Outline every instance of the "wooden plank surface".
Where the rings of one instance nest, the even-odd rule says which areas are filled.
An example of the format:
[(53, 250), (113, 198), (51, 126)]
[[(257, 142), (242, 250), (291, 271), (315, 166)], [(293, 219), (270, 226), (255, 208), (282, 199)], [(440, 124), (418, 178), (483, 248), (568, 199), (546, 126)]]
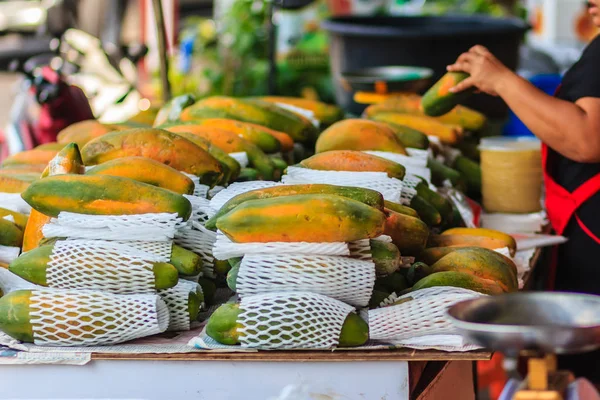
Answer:
[(457, 352), (447, 352), (432, 350), (391, 349), (389, 350), (373, 350), (301, 351), (270, 351), (248, 352), (226, 352), (210, 351), (176, 354), (122, 354), (96, 353), (92, 354), (92, 360), (126, 360), (169, 361), (237, 361), (260, 362), (350, 362), (373, 361), (427, 361), (490, 360), (492, 353), (485, 351)]

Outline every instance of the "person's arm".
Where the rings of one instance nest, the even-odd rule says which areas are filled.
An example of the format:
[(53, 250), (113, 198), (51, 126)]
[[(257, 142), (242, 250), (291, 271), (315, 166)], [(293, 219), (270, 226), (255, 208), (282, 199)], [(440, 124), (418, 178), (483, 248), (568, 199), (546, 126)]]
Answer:
[(501, 97), (521, 121), (543, 142), (564, 156), (575, 161), (587, 163), (600, 162), (600, 98), (586, 97), (573, 103), (555, 98), (546, 94), (502, 65), (487, 49), (477, 46), (460, 56), (456, 63), (447, 68), (451, 71), (463, 71), (472, 75), (451, 90), (457, 92), (473, 86), (484, 92)]

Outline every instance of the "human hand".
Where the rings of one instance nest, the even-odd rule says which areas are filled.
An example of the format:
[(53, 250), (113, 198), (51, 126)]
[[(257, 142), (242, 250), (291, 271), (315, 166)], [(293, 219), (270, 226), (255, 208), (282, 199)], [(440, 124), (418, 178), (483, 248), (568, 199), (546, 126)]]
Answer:
[(498, 96), (497, 89), (504, 79), (511, 71), (505, 66), (491, 53), (484, 47), (479, 45), (473, 47), (467, 52), (460, 55), (455, 63), (447, 67), (447, 70), (456, 72), (460, 71), (468, 73), (471, 76), (464, 80), (454, 87), (449, 90), (452, 92), (460, 92), (469, 88), (474, 87), (480, 91), (494, 96)]

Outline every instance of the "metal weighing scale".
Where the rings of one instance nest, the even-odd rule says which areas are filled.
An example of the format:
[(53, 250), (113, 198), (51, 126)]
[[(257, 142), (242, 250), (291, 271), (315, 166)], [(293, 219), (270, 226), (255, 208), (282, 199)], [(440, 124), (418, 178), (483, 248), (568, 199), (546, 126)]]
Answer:
[(504, 366), (510, 376), (518, 379), (517, 360), (520, 355), (528, 357), (528, 376), (521, 384), (513, 398), (515, 400), (563, 400), (568, 385), (575, 380), (570, 372), (557, 370), (556, 354), (571, 354), (592, 351), (600, 348), (600, 296), (564, 293), (531, 292), (482, 297), (461, 302), (451, 307), (448, 312), (450, 319), (462, 335), (471, 342), (504, 354), (506, 359)]

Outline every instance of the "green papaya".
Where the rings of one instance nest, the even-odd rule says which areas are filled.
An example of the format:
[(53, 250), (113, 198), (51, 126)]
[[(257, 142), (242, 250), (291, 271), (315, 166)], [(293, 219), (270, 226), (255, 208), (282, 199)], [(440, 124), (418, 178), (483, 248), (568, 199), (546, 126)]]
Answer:
[(376, 273), (379, 276), (384, 276), (392, 274), (397, 271), (400, 266), (401, 260), (401, 254), (396, 245), (378, 240), (370, 240), (371, 253), (373, 261), (375, 265)]

